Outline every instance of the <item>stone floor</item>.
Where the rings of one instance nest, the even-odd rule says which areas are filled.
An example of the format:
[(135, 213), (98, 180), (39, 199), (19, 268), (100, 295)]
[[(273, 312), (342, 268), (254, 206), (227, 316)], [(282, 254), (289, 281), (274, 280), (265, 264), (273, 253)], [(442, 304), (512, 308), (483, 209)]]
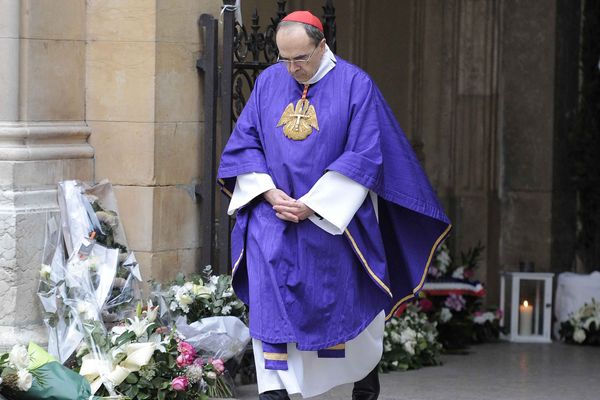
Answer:
[[(442, 366), (425, 368), (420, 370), (385, 374), (380, 375), (382, 387), (380, 400), (508, 400), (600, 400), (600, 348), (568, 345), (560, 343), (546, 344), (517, 344), (502, 342), (471, 347), (468, 355), (444, 355)], [(326, 400), (350, 399), (352, 385), (344, 385), (320, 396), (311, 399)], [(238, 400), (257, 399), (256, 385), (241, 386), (238, 391)], [(292, 396), (294, 400), (302, 397)]]

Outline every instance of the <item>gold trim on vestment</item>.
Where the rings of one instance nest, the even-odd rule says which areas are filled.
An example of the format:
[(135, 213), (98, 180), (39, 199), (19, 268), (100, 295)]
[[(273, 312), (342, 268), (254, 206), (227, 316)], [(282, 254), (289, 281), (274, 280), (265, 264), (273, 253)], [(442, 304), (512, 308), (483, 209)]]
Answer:
[(390, 297), (393, 297), (392, 293), (388, 286), (373, 272), (365, 258), (360, 250), (357, 245), (354, 239), (347, 228), (344, 233), (347, 235), (351, 242), (351, 243), (364, 266), (373, 279), (387, 292)]
[(233, 266), (232, 273), (232, 274), (236, 272), (240, 262), (241, 262), (243, 254), (244, 254), (244, 250), (243, 248), (240, 254), (240, 255), (236, 261)]
[(438, 238), (434, 244), (430, 252), (425, 268), (424, 272), (422, 276), (419, 284), (413, 289), (413, 293), (406, 296), (396, 303), (392, 308), (390, 312), (385, 319), (388, 320), (392, 317), (396, 310), (402, 303), (415, 296), (416, 292), (418, 292), (422, 287), (425, 281), (430, 264), (433, 257), (437, 248), (441, 242), (447, 235), (453, 226), (450, 223), (445, 230)]
[(221, 190), (227, 195), (231, 198), (234, 195), (225, 187), (225, 183), (223, 179), (218, 179), (218, 181), (221, 185)]
[(278, 353), (268, 352), (264, 352), (263, 355), (265, 360), (278, 361), (287, 361), (288, 357), (287, 353)]
[(330, 347), (329, 347), (324, 350), (344, 350), (345, 348), (345, 343), (343, 343)]

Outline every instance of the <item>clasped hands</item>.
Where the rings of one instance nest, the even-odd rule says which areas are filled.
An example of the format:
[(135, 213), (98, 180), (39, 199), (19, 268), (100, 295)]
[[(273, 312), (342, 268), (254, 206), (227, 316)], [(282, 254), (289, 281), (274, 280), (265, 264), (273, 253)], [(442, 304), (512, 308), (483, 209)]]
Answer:
[(283, 191), (279, 189), (271, 189), (263, 193), (263, 197), (272, 205), (277, 217), (282, 220), (297, 223), (309, 217), (315, 212), (303, 203), (289, 196)]

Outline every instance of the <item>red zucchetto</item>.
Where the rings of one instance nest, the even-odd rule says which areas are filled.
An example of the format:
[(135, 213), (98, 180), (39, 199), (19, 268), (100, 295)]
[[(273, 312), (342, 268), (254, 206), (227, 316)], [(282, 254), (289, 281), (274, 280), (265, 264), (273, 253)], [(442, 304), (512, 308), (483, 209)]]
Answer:
[(295, 11), (285, 16), (282, 21), (298, 22), (310, 25), (315, 27), (323, 33), (323, 26), (319, 18), (314, 15), (308, 11)]

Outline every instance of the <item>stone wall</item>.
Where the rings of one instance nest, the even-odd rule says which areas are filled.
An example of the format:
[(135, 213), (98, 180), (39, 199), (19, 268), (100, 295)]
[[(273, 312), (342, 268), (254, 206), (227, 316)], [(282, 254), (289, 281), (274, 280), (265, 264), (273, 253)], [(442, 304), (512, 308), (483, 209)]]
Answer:
[(201, 243), (199, 204), (191, 194), (202, 172), (200, 159), (203, 113), (202, 88), (195, 64), (201, 50), (200, 34), (197, 21), (201, 13), (219, 14), (221, 1), (173, 0), (146, 1), (94, 0), (87, 2), (86, 103), (86, 119), (93, 133), (90, 141), (96, 152), (95, 180), (109, 179), (114, 185), (130, 248), (135, 250), (145, 278), (172, 279), (180, 271), (192, 273), (198, 266)]
[(93, 150), (87, 141), (91, 130), (85, 125), (85, 2), (73, 0), (33, 1), (1, 0), (0, 5), (0, 255), (0, 348), (6, 348), (15, 342), (31, 339), (43, 343), (47, 334), (40, 323), (40, 308), (35, 294), (37, 286), (47, 216), (57, 212), (56, 183), (64, 179), (93, 180)]

